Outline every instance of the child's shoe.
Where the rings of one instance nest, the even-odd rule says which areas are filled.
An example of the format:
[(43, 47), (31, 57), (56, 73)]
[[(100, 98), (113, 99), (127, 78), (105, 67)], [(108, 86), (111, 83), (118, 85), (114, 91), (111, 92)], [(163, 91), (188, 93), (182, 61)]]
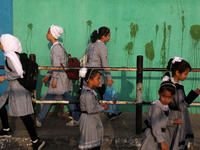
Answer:
[(42, 150), (42, 149), (45, 145), (46, 142), (39, 139), (37, 139), (39, 140), (35, 143), (32, 142), (32, 146), (34, 150)]
[(12, 137), (12, 133), (10, 128), (8, 131), (7, 131), (3, 129), (1, 130), (0, 131), (0, 138), (11, 138)]
[(79, 121), (77, 121), (73, 119), (69, 122), (65, 124), (67, 125), (65, 126), (78, 126), (79, 125)]

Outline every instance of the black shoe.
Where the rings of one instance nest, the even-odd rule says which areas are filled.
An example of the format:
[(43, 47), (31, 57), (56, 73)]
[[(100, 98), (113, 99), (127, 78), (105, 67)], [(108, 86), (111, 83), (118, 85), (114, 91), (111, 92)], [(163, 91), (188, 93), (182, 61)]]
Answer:
[(123, 114), (123, 112), (119, 112), (118, 115), (113, 114), (109, 114), (108, 116), (109, 120), (113, 120), (119, 117)]
[(42, 150), (42, 149), (45, 145), (45, 141), (43, 141), (39, 139), (38, 140), (36, 143), (32, 143), (32, 146), (34, 150)]
[(12, 133), (10, 128), (9, 131), (6, 131), (2, 129), (1, 131), (0, 129), (0, 138), (11, 138), (12, 137)]

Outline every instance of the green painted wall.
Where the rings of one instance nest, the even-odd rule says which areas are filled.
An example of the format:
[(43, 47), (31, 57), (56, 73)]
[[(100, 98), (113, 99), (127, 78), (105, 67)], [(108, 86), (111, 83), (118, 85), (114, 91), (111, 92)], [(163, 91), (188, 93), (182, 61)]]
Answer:
[[(136, 67), (136, 59), (137, 55), (144, 55), (144, 67), (166, 67), (169, 58), (176, 56), (180, 56), (187, 60), (195, 68), (200, 66), (199, 56), (200, 22), (200, 0), (141, 0), (54, 0), (22, 0), (13, 0), (13, 33), (21, 40), (24, 52), (37, 54), (37, 61), (40, 66), (50, 66), (49, 51), (50, 44), (46, 39), (45, 34), (52, 23), (64, 27), (64, 32), (61, 37), (65, 47), (70, 54), (79, 58), (84, 54), (92, 31), (102, 26), (108, 26), (111, 30), (111, 41), (107, 43), (108, 51), (109, 63), (111, 67)], [(118, 93), (120, 100), (136, 100), (136, 72), (121, 72), (113, 71), (112, 74), (114, 81), (113, 85)], [(147, 101), (155, 101), (158, 97), (157, 92), (163, 73), (159, 72), (144, 72), (144, 76), (143, 99)], [(190, 73), (188, 79), (183, 82), (187, 94), (191, 88), (196, 88), (199, 84), (199, 73)], [(37, 97), (40, 98), (47, 89), (46, 85), (42, 84), (41, 78), (45, 76), (46, 71), (40, 71), (40, 75), (37, 90)], [(120, 105), (120, 111), (135, 111), (134, 106), (126, 105)], [(191, 107), (190, 112), (195, 113), (200, 113), (196, 107)], [(148, 108), (144, 106), (144, 112)]]

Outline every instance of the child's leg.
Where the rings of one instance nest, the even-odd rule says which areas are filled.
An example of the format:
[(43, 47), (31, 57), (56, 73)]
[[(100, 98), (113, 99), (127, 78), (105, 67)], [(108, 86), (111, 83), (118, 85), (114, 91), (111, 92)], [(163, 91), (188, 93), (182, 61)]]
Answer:
[[(44, 118), (45, 118), (51, 107), (51, 104), (44, 104), (40, 113), (38, 114), (37, 119), (38, 120), (41, 122), (41, 120), (42, 122)], [(54, 94), (47, 94), (45, 98), (45, 100), (54, 100), (56, 95)]]
[(87, 149), (90, 150), (100, 150), (101, 148), (101, 146), (97, 146), (99, 147), (95, 147), (91, 149)]
[[(72, 114), (73, 119), (77, 121), (79, 120), (79, 112), (75, 110), (77, 110), (77, 108), (75, 104), (69, 104), (67, 105), (69, 109)], [(65, 92), (64, 97), (66, 98), (64, 99), (71, 100), (72, 100), (72, 98), (70, 94), (70, 92)]]
[(38, 139), (38, 138), (34, 124), (34, 122), (31, 116), (32, 115), (25, 115), (27, 116), (22, 116), (20, 117), (24, 124), (30, 136), (32, 141), (34, 141)]
[(5, 107), (6, 104), (4, 104), (4, 105), (0, 110), (0, 116), (2, 124), (3, 129), (7, 129), (11, 127), (9, 127), (8, 118), (7, 111)]
[(58, 112), (58, 116), (62, 116), (63, 112), (63, 110), (64, 104), (60, 104), (59, 111)]

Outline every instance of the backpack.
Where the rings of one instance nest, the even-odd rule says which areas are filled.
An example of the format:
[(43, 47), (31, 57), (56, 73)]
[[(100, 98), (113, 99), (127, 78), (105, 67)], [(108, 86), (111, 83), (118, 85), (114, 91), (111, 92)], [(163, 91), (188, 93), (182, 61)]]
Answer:
[[(18, 56), (19, 54), (20, 63), (21, 61), (23, 72), (24, 70), (23, 77), (24, 78), (19, 78), (17, 79), (20, 84), (26, 89), (29, 91), (37, 89), (36, 88), (38, 73), (38, 64), (30, 59), (27, 55), (26, 53), (19, 53), (15, 52)], [(6, 67), (11, 71), (12, 71), (9, 67), (7, 63), (7, 59), (6, 62)]]
[[(71, 55), (69, 54), (67, 55), (68, 59), (68, 67), (80, 67), (80, 61), (75, 57), (71, 57)], [(79, 79), (79, 70), (69, 70), (67, 71), (66, 72), (66, 73), (69, 79), (75, 80)]]

